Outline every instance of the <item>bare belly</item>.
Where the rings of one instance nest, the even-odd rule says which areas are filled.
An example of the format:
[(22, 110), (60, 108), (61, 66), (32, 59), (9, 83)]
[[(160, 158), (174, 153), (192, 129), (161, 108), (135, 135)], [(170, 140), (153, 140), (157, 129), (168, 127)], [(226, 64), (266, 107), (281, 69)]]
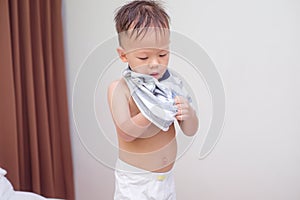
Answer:
[(148, 171), (159, 172), (165, 172), (171, 170), (174, 164), (176, 158), (177, 150), (177, 144), (175, 134), (175, 129), (173, 124), (167, 132), (161, 131), (152, 137), (146, 138), (138, 138), (131, 142), (127, 142), (119, 138), (119, 155), (120, 159), (131, 165)]

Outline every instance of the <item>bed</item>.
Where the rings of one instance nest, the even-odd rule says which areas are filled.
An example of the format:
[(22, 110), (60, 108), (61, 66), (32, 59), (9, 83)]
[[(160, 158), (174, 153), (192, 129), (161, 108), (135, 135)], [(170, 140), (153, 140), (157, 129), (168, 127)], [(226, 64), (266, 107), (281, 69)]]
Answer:
[(4, 176), (8, 173), (4, 169), (0, 168), (0, 200), (57, 200), (59, 199), (47, 198), (43, 197), (43, 196), (33, 193), (29, 192), (17, 191), (14, 190), (12, 185), (8, 179)]

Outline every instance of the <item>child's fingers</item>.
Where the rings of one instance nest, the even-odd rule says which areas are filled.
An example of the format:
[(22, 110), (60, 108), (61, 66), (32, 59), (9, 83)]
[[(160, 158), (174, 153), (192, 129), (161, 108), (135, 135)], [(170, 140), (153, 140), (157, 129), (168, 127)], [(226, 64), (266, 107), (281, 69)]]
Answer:
[(189, 103), (187, 99), (181, 96), (176, 96), (174, 99), (176, 105), (181, 104), (189, 104)]
[(176, 117), (175, 118), (180, 121), (184, 121), (184, 120), (188, 119), (188, 115), (184, 114), (185, 115), (176, 115)]
[(179, 110), (178, 108), (177, 115), (183, 115), (188, 114), (188, 110), (181, 108)]
[(177, 96), (174, 98), (175, 102), (176, 103), (180, 103), (185, 102), (186, 99), (183, 97), (181, 96)]
[(176, 116), (175, 116), (177, 120), (183, 121), (184, 120), (188, 120), (191, 116), (191, 110), (190, 110), (188, 105), (182, 104), (178, 104), (177, 107), (177, 111)]
[(183, 111), (184, 110), (188, 110), (189, 108), (188, 104), (184, 103), (178, 103), (175, 105), (178, 111), (179, 114), (179, 110)]
[(188, 100), (183, 97), (179, 96), (176, 96), (174, 100), (175, 100), (175, 104), (177, 108), (176, 119), (180, 121), (183, 121), (189, 119), (190, 115), (190, 107), (188, 101)]
[(186, 118), (188, 115), (188, 110), (182, 108), (178, 108), (178, 110), (176, 114), (176, 118), (179, 120), (181, 120), (186, 119)]
[(177, 120), (182, 121), (183, 119), (182, 120), (182, 115), (177, 115), (176, 118)]

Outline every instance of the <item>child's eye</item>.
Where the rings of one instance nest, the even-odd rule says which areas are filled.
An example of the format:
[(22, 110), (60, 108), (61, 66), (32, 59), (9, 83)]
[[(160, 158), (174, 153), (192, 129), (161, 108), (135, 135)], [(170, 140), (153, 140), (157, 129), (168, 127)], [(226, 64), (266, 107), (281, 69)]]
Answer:
[(167, 54), (168, 53), (159, 55), (161, 57), (165, 57)]
[(141, 60), (145, 60), (149, 58), (147, 57), (136, 57)]

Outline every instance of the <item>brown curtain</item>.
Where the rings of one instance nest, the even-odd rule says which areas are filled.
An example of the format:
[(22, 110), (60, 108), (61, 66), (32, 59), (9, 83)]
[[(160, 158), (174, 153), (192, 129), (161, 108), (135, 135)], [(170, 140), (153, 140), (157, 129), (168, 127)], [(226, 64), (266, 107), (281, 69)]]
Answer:
[(15, 190), (31, 191), (49, 197), (61, 198), (74, 200), (74, 189), (68, 112), (64, 58), (63, 35), (61, 13), (61, 0), (0, 0), (0, 127), (0, 166), (8, 171), (7, 177), (13, 185)]

